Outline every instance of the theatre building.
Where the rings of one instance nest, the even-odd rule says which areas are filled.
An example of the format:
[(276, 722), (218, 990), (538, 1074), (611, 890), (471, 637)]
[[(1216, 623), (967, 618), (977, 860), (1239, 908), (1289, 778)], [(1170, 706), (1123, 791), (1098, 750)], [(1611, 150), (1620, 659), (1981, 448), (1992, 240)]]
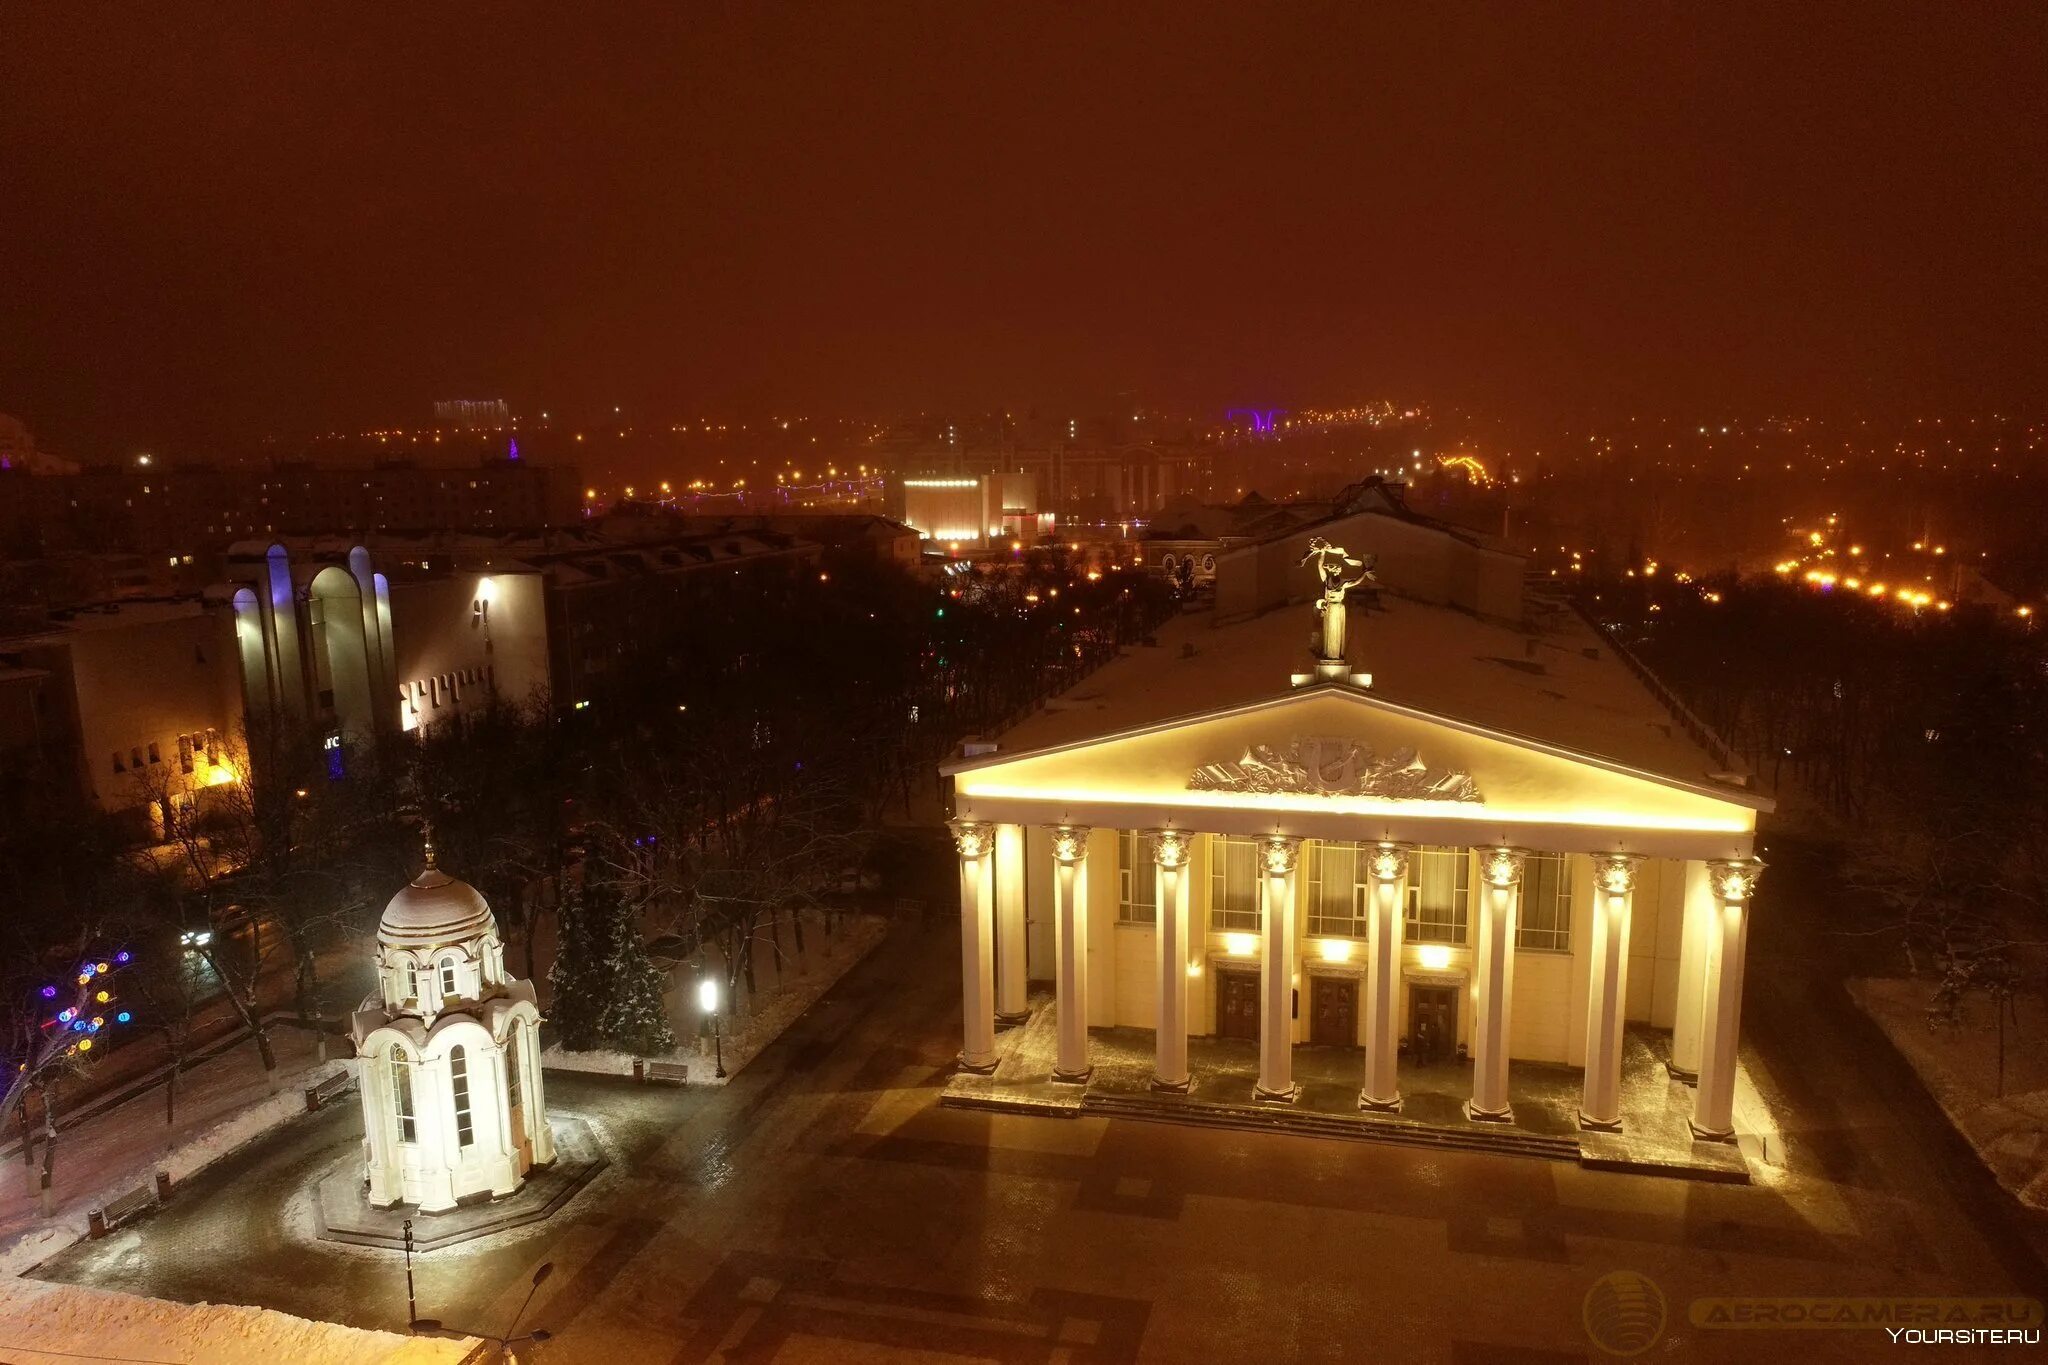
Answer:
[[(1057, 1031), (1053, 1079), (1085, 1084), (1091, 1072), (1091, 1029), (1153, 1030), (1153, 1087), (1173, 1092), (1190, 1085), (1190, 1037), (1235, 1038), (1257, 1065), (1241, 1099), (1293, 1103), (1298, 1047), (1338, 1048), (1367, 1114), (1399, 1112), (1411, 1058), (1453, 1059), (1467, 1122), (1513, 1122), (1509, 1059), (1584, 1069), (1576, 1120), (1590, 1130), (1620, 1127), (1623, 1029), (1633, 1022), (1669, 1031), (1669, 1070), (1695, 1082), (1690, 1126), (1697, 1138), (1732, 1138), (1744, 955), (1754, 886), (1756, 818), (1772, 806), (1730, 768), (1726, 754), (1603, 635), (1563, 604), (1534, 602), (1511, 618), (1369, 580), (1359, 559), (1304, 533), (1299, 545), (1231, 554), (1277, 585), (1269, 560), (1294, 553), (1296, 574), (1234, 620), (1192, 613), (947, 768), (961, 874), (965, 1071), (997, 1064), (999, 1023), (1023, 1021), (1049, 984)], [(1356, 550), (1372, 549), (1368, 517), (1343, 528)], [(1444, 555), (1496, 554), (1449, 535)]]

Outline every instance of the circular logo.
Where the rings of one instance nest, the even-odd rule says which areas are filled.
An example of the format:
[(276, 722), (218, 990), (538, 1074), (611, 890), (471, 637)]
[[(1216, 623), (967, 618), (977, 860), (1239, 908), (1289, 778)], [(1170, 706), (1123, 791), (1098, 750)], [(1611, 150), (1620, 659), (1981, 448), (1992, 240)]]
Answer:
[(1627, 1357), (1643, 1354), (1662, 1334), (1666, 1321), (1666, 1300), (1655, 1282), (1638, 1272), (1622, 1270), (1607, 1274), (1593, 1284), (1583, 1303), (1583, 1325), (1594, 1344), (1612, 1355)]

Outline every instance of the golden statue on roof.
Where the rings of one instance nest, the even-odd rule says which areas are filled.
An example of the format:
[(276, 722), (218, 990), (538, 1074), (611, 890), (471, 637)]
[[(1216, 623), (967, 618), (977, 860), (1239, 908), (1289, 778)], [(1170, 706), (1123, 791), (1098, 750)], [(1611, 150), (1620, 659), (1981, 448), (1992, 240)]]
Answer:
[[(1315, 563), (1321, 586), (1321, 595), (1317, 604), (1320, 626), (1320, 638), (1315, 651), (1320, 665), (1344, 665), (1346, 658), (1346, 595), (1350, 589), (1376, 581), (1372, 569), (1377, 557), (1368, 555), (1361, 559), (1320, 537), (1310, 539), (1308, 550), (1300, 564)], [(1354, 577), (1345, 576), (1352, 569), (1358, 570)]]

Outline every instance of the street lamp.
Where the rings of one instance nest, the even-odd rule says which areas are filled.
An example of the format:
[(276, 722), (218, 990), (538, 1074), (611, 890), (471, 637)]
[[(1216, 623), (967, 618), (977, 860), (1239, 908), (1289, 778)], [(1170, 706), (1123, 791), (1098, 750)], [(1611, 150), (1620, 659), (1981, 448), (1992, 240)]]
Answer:
[[(543, 1262), (532, 1275), (528, 1293), (514, 1317), (505, 1336), (445, 1326), (439, 1319), (411, 1318), (410, 1327), (414, 1334), (455, 1338), (472, 1337), (497, 1344), (500, 1360), (510, 1361), (515, 1359), (512, 1348), (524, 1342), (544, 1343), (553, 1335), (546, 1328), (535, 1328), (523, 1334), (516, 1334), (518, 1326), (539, 1287), (550, 1277), (554, 1269), (553, 1262)], [(411, 1222), (407, 1219), (406, 1226), (408, 1252), (411, 1244)]]
[(714, 976), (706, 975), (698, 982), (699, 1009), (710, 1018), (714, 1040), (715, 1064), (715, 1075), (719, 1080), (727, 1077), (722, 1061), (722, 1041), (720, 1033), (718, 1011), (719, 997), (718, 982)]

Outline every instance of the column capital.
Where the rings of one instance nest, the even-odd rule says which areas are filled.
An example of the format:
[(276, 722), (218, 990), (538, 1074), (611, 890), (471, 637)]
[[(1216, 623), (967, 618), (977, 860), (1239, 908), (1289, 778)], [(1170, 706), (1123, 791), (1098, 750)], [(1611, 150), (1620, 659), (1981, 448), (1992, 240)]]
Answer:
[(1381, 841), (1372, 847), (1368, 855), (1369, 872), (1373, 881), (1384, 883), (1397, 882), (1408, 876), (1414, 845), (1388, 841)]
[(959, 855), (964, 860), (974, 860), (986, 857), (993, 848), (994, 834), (994, 825), (984, 822), (956, 820), (948, 823)]
[(1191, 849), (1192, 834), (1187, 831), (1161, 828), (1144, 831), (1152, 845), (1154, 858), (1159, 868), (1167, 870), (1178, 870), (1186, 867)]
[(1302, 839), (1297, 836), (1265, 836), (1261, 842), (1261, 860), (1265, 876), (1285, 876), (1293, 873), (1296, 867)]
[(1507, 846), (1498, 846), (1482, 850), (1481, 867), (1483, 878), (1491, 886), (1505, 889), (1521, 885), (1527, 854), (1526, 850)]
[(1614, 852), (1594, 854), (1594, 865), (1597, 884), (1602, 891), (1614, 896), (1629, 895), (1634, 891), (1642, 855)]
[(1710, 860), (1707, 865), (1710, 882), (1717, 897), (1725, 903), (1745, 902), (1751, 898), (1764, 867), (1763, 860), (1753, 856), (1748, 858), (1727, 860)]
[(1051, 832), (1053, 852), (1056, 861), (1063, 864), (1075, 864), (1085, 859), (1089, 827), (1072, 825), (1048, 826)]

